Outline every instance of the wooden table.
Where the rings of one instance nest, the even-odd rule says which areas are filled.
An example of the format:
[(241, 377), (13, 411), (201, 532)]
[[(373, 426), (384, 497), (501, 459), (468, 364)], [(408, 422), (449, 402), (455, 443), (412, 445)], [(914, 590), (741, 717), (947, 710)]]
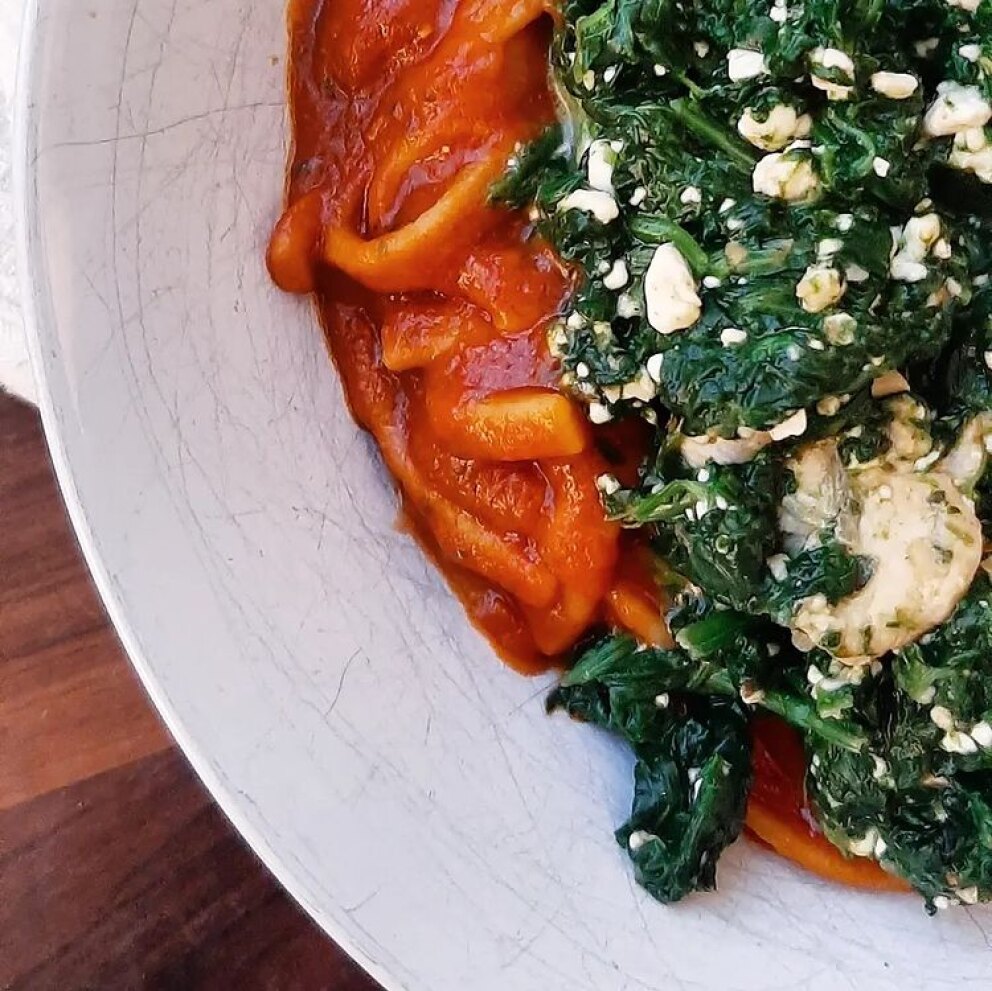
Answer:
[(327, 940), (279, 888), (225, 820), (164, 731), (124, 657), (94, 591), (63, 511), (35, 410), (0, 395), (0, 988), (52, 991), (136, 989), (323, 989), (372, 991), (379, 986)]

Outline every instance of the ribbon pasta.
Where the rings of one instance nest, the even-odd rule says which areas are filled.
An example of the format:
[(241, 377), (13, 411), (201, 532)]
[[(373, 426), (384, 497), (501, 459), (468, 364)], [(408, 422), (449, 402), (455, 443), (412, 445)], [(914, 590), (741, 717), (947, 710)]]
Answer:
[(533, 233), (525, 217), (487, 205), (488, 191), (518, 144), (533, 139), (554, 116), (546, 75), (550, 16), (545, 0), (334, 0), (294, 0), (290, 13), (293, 53), (290, 81), (295, 143), (286, 207), (270, 241), (268, 261), (273, 280), (287, 291), (316, 294), (326, 334), (356, 420), (373, 434), (402, 494), (410, 524), (442, 568), (474, 620), (509, 660), (530, 669), (543, 667), (604, 615), (623, 618), (655, 640), (667, 633), (644, 599), (648, 582), (616, 578), (619, 530), (604, 517), (595, 480), (607, 467), (581, 409), (561, 392), (546, 336), (572, 285), (572, 274)]

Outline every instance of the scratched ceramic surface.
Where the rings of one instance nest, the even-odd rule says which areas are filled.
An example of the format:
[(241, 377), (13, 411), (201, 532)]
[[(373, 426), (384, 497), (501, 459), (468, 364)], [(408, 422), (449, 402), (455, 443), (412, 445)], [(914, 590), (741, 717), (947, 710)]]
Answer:
[(542, 715), (542, 683), (519, 678), (498, 664), (409, 539), (394, 531), (395, 499), (373, 450), (350, 421), (308, 305), (271, 290), (261, 262), (267, 233), (278, 212), (284, 160), (282, 0), (45, 0), (34, 10), (33, 56), (24, 69), (19, 153), (34, 356), (42, 372), (44, 412), (66, 495), (87, 555), (132, 658), (176, 735), (226, 811), (295, 897), (387, 986), (417, 991), (616, 991), (620, 989), (881, 990), (985, 985), (992, 968), (989, 914), (959, 911), (928, 921), (916, 899), (866, 896), (829, 887), (742, 843), (721, 864), (721, 891), (666, 910), (637, 892), (610, 834), (628, 802), (628, 761), (603, 737)]

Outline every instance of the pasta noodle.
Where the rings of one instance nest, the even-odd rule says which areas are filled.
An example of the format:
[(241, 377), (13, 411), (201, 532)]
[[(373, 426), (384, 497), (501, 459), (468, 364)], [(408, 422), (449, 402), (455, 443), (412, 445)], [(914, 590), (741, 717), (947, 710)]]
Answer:
[(532, 669), (563, 651), (609, 608), (615, 617), (634, 617), (639, 594), (627, 584), (613, 588), (619, 533), (604, 517), (595, 480), (607, 468), (585, 414), (558, 389), (559, 371), (549, 353), (546, 334), (570, 290), (573, 277), (519, 215), (487, 205), (488, 190), (517, 146), (537, 135), (554, 114), (545, 71), (550, 22), (544, 0), (466, 0), (436, 3), (294, 0), (290, 14), (293, 43), (292, 106), (296, 141), (286, 210), (275, 229), (267, 256), (272, 277), (284, 290), (316, 293), (331, 349), (356, 419), (373, 434), (403, 495), (411, 526), (440, 563), (471, 615), (510, 660)]

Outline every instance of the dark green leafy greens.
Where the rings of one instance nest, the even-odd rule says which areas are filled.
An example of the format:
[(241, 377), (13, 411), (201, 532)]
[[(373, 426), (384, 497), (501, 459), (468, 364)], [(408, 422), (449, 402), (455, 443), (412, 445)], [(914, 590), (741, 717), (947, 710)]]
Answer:
[[(967, 253), (933, 245), (956, 243), (968, 224), (934, 202), (930, 174), (953, 158), (953, 139), (918, 140), (934, 79), (987, 87), (980, 67), (955, 55), (970, 37), (981, 46), (984, 7), (974, 18), (941, 0), (885, 5), (814, 4), (783, 8), (785, 23), (772, 21), (767, 3), (573, 2), (564, 4), (565, 24), (555, 43), (555, 68), (568, 104), (574, 158), (552, 138), (540, 141), (499, 189), (506, 202), (534, 201), (542, 213), (541, 229), (562, 254), (588, 272), (558, 349), (580, 392), (621, 414), (632, 405), (617, 388), (638, 379), (652, 354), (664, 355), (654, 387), (662, 406), (680, 416), (688, 433), (768, 427), (828, 396), (856, 391), (887, 370), (934, 358), (949, 340), (955, 315), (971, 292)], [(696, 278), (702, 313), (682, 334), (659, 335), (649, 321), (649, 266), (659, 244), (675, 244)], [(810, 159), (817, 186), (797, 201), (755, 192), (755, 168), (769, 150)], [(589, 169), (608, 142), (611, 165), (608, 189), (621, 215), (606, 222), (580, 207), (563, 209), (568, 194), (598, 182)], [(891, 263), (893, 234), (926, 216), (937, 224), (914, 272), (899, 275)], [(839, 299), (803, 306), (795, 293), (804, 274), (834, 272), (844, 289)], [(856, 71), (846, 99), (825, 99), (822, 83), (845, 75), (823, 64), (822, 49), (849, 52)], [(870, 81), (877, 70), (913, 73), (921, 82), (907, 98), (890, 99)], [(741, 81), (727, 77), (731, 50), (762, 50), (769, 71)], [(629, 279), (622, 287), (604, 279), (603, 262), (624, 261)], [(793, 124), (770, 137), (759, 130), (775, 114), (790, 113)], [(757, 123), (759, 136), (747, 141), (739, 131), (743, 119)], [(934, 37), (939, 45), (932, 54), (920, 56), (914, 47)], [(959, 185), (972, 177), (962, 168), (944, 169)], [(726, 329), (746, 337), (728, 348), (721, 338)], [(534, 170), (535, 157), (546, 163), (540, 178)]]
[[(741, 830), (749, 780), (748, 720), (760, 707), (801, 731), (810, 757), (808, 790), (826, 834), (850, 855), (872, 857), (909, 880), (932, 907), (992, 898), (992, 589), (982, 571), (947, 622), (892, 655), (847, 667), (829, 654), (836, 644), (797, 648), (787, 632), (798, 610), (814, 601), (824, 611), (863, 592), (879, 562), (856, 551), (852, 536), (861, 508), (855, 496), (800, 534), (786, 530), (782, 510), (799, 486), (795, 459), (816, 442), (835, 446), (842, 472), (943, 473), (974, 500), (987, 537), (992, 536), (992, 286), (992, 128), (992, 3), (971, 9), (941, 0), (782, 3), (777, 0), (565, 0), (551, 51), (563, 123), (520, 152), (492, 193), (493, 202), (532, 209), (536, 228), (580, 274), (579, 288), (550, 336), (567, 387), (588, 404), (593, 422), (639, 414), (655, 427), (655, 447), (632, 488), (604, 479), (604, 506), (611, 517), (642, 535), (684, 582), (670, 623), (678, 646), (662, 651), (613, 634), (586, 646), (547, 703), (625, 739), (636, 757), (632, 816), (616, 833), (644, 887), (663, 902), (714, 886), (717, 858)], [(909, 387), (916, 397), (899, 404), (882, 397)]]
[[(634, 796), (630, 819), (617, 830), (617, 838), (633, 860), (638, 881), (661, 902), (676, 901), (691, 891), (712, 889), (719, 853), (740, 834), (750, 778), (747, 699), (839, 749), (857, 751), (866, 743), (860, 728), (832, 714), (824, 715), (805, 689), (803, 663), (776, 631), (741, 613), (712, 609), (704, 603), (693, 600), (673, 623), (680, 646), (671, 650), (646, 648), (625, 636), (609, 636), (589, 647), (548, 698), (548, 711), (563, 710), (573, 717), (605, 729), (625, 740), (635, 753)], [(784, 648), (793, 662), (785, 667), (777, 657)]]
[(661, 902), (676, 901), (692, 890), (712, 890), (715, 886), (717, 859), (726, 845), (736, 839), (742, 827), (750, 778), (750, 752), (744, 708), (732, 700), (686, 700), (679, 715), (673, 715), (648, 747), (639, 748), (634, 774), (634, 794), (630, 819), (617, 830), (616, 839), (629, 852), (637, 881)]

